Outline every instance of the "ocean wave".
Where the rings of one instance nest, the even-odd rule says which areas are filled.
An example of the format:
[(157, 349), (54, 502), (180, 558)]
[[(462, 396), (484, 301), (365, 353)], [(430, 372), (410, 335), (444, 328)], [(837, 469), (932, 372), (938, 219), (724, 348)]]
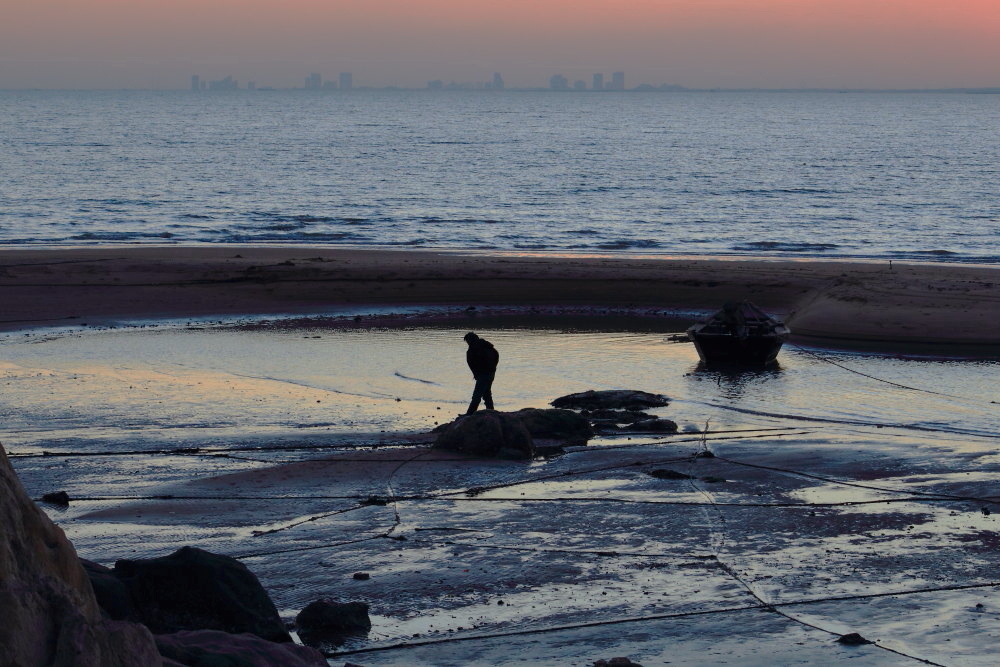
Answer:
[(220, 242), (233, 243), (258, 242), (282, 242), (286, 243), (344, 241), (360, 242), (371, 241), (369, 237), (358, 235), (351, 232), (310, 232), (288, 233), (270, 233), (266, 232), (256, 233), (235, 233), (229, 230), (223, 230), (225, 238), (219, 239)]
[(158, 207), (163, 205), (163, 202), (155, 201), (144, 199), (132, 199), (113, 197), (111, 198), (96, 198), (84, 199), (80, 201), (92, 204), (97, 204), (105, 206), (127, 206), (150, 207)]
[(747, 188), (734, 190), (732, 194), (743, 195), (768, 196), (777, 196), (790, 194), (795, 195), (801, 194), (810, 195), (819, 195), (842, 194), (837, 191), (824, 188), (798, 187), (796, 188)]
[(138, 239), (169, 239), (174, 238), (174, 234), (170, 232), (86, 232), (68, 237), (70, 240), (83, 241), (126, 241)]
[(568, 190), (572, 194), (580, 194), (603, 193), (620, 191), (626, 188), (622, 186), (599, 185), (586, 187), (582, 186)]
[[(489, 225), (502, 224), (502, 221), (490, 218), (445, 218), (434, 216), (427, 216), (417, 220), (422, 224), (428, 224), (432, 225), (439, 224), (446, 224), (450, 225), (459, 224), (487, 224)], [(392, 221), (387, 220), (387, 222), (396, 222)]]
[(781, 241), (754, 241), (731, 246), (731, 250), (748, 252), (761, 251), (784, 252), (820, 252), (837, 249), (840, 245), (832, 243), (779, 242)]
[(902, 251), (899, 252), (900, 255), (919, 257), (920, 256), (950, 257), (959, 255), (960, 254), (952, 251), (941, 249), (934, 249), (932, 250), (924, 250)]
[(607, 242), (594, 244), (593, 247), (598, 249), (607, 250), (644, 249), (661, 248), (661, 243), (651, 239), (641, 239), (633, 240), (621, 239)]
[(247, 215), (254, 220), (267, 220), (272, 221), (277, 224), (286, 223), (303, 225), (317, 223), (334, 223), (342, 221), (344, 218), (333, 216), (324, 216), (308, 214), (287, 214), (257, 211), (252, 211)]

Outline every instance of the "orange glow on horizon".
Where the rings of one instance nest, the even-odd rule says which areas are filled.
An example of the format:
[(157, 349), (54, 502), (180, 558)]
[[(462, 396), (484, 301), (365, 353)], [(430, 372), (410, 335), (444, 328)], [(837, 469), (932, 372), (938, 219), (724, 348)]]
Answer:
[(228, 68), (244, 78), (265, 65), (274, 73), (338, 67), (352, 69), (373, 85), (422, 83), (428, 77), (460, 77), (501, 70), (521, 85), (541, 85), (549, 74), (562, 70), (571, 77), (618, 68), (693, 86), (736, 85), (792, 85), (810, 81), (865, 86), (884, 78), (883, 85), (1000, 85), (1000, 4), (993, 0), (759, 0), (508, 0), (504, 3), (469, 0), (155, 0), (50, 0), (9, 6), (0, 29), (0, 87), (10, 86), (10, 81), (64, 66), (76, 71), (104, 70), (174, 72)]

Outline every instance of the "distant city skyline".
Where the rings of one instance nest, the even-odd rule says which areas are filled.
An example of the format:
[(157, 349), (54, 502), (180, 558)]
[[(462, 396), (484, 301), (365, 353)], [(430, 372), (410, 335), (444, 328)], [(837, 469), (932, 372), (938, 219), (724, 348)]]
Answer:
[[(642, 83), (630, 88), (626, 84), (626, 73), (619, 71), (611, 73), (610, 81), (605, 82), (604, 73), (594, 73), (590, 79), (590, 85), (585, 79), (578, 79), (572, 82), (564, 75), (556, 74), (549, 77), (547, 89), (557, 91), (569, 90), (582, 91), (673, 90), (682, 90), (686, 88), (675, 84), (662, 83), (658, 85)], [(193, 74), (189, 80), (189, 86), (192, 91), (260, 90), (273, 90), (278, 88), (271, 86), (258, 86), (255, 81), (248, 81), (244, 86), (232, 74), (213, 80), (204, 78), (199, 74)], [(439, 79), (429, 80), (423, 88), (433, 90), (508, 90), (506, 83), (501, 72), (494, 72), (487, 80), (467, 81), (446, 81)], [(352, 72), (340, 72), (335, 80), (325, 79), (323, 73), (313, 71), (304, 77), (303, 85), (287, 87), (282, 89), (325, 90), (352, 90), (356, 88)], [(523, 90), (536, 90), (545, 89), (545, 85), (519, 88)], [(399, 86), (388, 86), (392, 88), (403, 88)]]
[(199, 2), (192, 0), (146, 0), (140, 3), (48, 0), (44, 3), (9, 3), (0, 26), (0, 88), (100, 88), (185, 89), (192, 73), (214, 82), (227, 76), (262, 87), (303, 87), (304, 77), (317, 72), (340, 85), (338, 72), (354, 72), (363, 86), (421, 88), (429, 82), (490, 82), (492, 72), (502, 73), (505, 88), (547, 88), (553, 75), (565, 76), (570, 89), (593, 89), (594, 73), (627, 72), (629, 85), (670, 83), (693, 88), (771, 88), (928, 89), (1000, 86), (1000, 5), (994, 0), (716, 0), (509, 0), (501, 6), (479, 0), (368, 0), (267, 0)]

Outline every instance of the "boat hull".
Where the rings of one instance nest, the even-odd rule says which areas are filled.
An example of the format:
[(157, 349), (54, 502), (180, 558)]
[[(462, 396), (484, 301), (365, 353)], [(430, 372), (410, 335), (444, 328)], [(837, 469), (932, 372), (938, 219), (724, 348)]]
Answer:
[(775, 361), (786, 337), (781, 335), (753, 336), (742, 338), (727, 334), (700, 333), (688, 330), (689, 336), (693, 341), (700, 358), (705, 364), (716, 363), (754, 365), (765, 365)]

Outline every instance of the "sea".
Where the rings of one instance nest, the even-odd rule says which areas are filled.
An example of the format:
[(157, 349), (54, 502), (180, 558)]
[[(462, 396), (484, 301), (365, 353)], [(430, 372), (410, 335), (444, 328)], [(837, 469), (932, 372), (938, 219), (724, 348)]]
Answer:
[(885, 259), (1000, 264), (1000, 96), (990, 94), (786, 92), (561, 93), (544, 91), (260, 90), (256, 91), (0, 91), (0, 245), (194, 244), (276, 244), (387, 248), (464, 249), (529, 253)]

